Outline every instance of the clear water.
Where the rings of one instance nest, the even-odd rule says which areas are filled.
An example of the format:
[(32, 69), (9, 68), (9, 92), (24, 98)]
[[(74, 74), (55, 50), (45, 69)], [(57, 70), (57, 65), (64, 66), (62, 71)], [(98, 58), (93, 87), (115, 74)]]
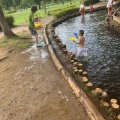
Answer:
[(107, 13), (107, 11), (98, 11), (100, 12), (95, 12), (91, 18), (89, 14), (85, 14), (85, 18), (84, 22), (81, 22), (81, 17), (79, 16), (71, 19), (57, 26), (56, 25), (55, 31), (57, 35), (58, 35), (62, 42), (66, 44), (68, 52), (69, 51), (71, 51), (76, 52), (77, 46), (72, 41), (68, 40), (69, 37), (73, 37), (73, 33), (76, 32), (77, 32), (81, 29), (84, 30), (85, 34), (84, 33), (85, 39), (85, 46), (88, 50), (88, 58), (87, 71), (89, 76), (89, 80), (97, 87), (100, 86), (103, 90), (107, 92), (111, 98), (115, 98), (119, 100), (120, 103), (120, 38), (119, 38), (115, 36), (111, 35), (111, 33), (105, 30), (104, 24), (104, 20)]

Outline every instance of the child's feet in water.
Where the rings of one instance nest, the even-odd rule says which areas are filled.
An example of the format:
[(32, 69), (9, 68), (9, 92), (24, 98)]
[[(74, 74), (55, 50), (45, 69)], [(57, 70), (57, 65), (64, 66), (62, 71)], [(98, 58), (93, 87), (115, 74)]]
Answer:
[(88, 60), (88, 58), (84, 58), (83, 61), (87, 62)]

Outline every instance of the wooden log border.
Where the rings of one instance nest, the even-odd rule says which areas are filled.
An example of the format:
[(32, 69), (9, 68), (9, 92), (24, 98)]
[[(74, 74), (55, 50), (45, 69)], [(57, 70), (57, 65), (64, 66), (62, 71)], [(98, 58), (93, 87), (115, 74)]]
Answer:
[[(70, 86), (73, 90), (79, 101), (81, 102), (87, 113), (91, 119), (92, 120), (105, 120), (104, 118), (93, 103), (92, 102), (83, 91), (77, 84), (75, 80), (70, 74), (61, 64), (57, 58), (52, 47), (51, 43), (48, 39), (48, 38), (47, 34), (48, 35), (46, 31), (47, 31), (47, 25), (50, 25), (52, 29), (51, 28), (51, 32), (53, 31), (53, 27), (54, 27), (59, 24), (71, 18), (75, 17), (79, 15), (78, 11), (77, 13), (75, 13), (71, 15), (66, 16), (62, 18), (59, 20), (57, 20), (57, 19), (50, 22), (45, 26), (44, 31), (44, 35), (46, 43), (48, 47), (48, 49), (50, 53), (52, 59), (54, 63), (58, 69), (67, 81), (68, 82)], [(105, 25), (107, 25), (106, 29), (107, 28), (109, 31), (110, 29), (111, 24), (110, 26), (109, 21), (108, 19), (107, 19), (106, 18)], [(97, 9), (96, 7), (94, 11), (97, 11), (106, 9), (106, 7), (104, 6), (102, 7)], [(116, 32), (116, 30), (114, 30), (117, 34), (119, 37), (119, 32)], [(55, 38), (55, 34), (54, 33), (52, 37)], [(113, 27), (116, 28), (118, 29), (118, 27)], [(101, 97), (102, 100), (102, 95), (100, 95)], [(85, 12), (89, 12), (88, 10)], [(94, 89), (93, 91), (95, 91)], [(69, 51), (68, 52), (69, 54)], [(103, 101), (104, 103), (104, 100)]]
[(110, 33), (119, 37), (120, 35), (120, 30), (118, 26), (120, 25), (117, 23), (115, 25), (115, 22), (113, 22), (113, 19), (109, 17), (106, 17), (105, 20), (104, 24), (106, 28), (109, 32), (112, 32)]
[(77, 97), (80, 102), (81, 102), (87, 113), (91, 119), (92, 120), (105, 120), (101, 114), (98, 110), (93, 103), (87, 96), (83, 91), (77, 84), (70, 74), (70, 73), (67, 72), (61, 64), (57, 58), (52, 47), (52, 46), (48, 40), (46, 33), (46, 26), (44, 29), (44, 35), (46, 43), (48, 47), (48, 49), (50, 53), (52, 59), (54, 63), (58, 69), (64, 77), (66, 81), (67, 81)]

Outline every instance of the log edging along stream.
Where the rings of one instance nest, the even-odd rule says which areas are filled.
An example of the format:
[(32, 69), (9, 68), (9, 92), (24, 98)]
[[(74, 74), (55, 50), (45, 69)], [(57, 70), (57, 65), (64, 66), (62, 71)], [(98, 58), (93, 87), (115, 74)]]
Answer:
[(67, 81), (77, 97), (82, 104), (86, 111), (89, 116), (90, 116), (91, 120), (105, 120), (103, 117), (91, 101), (80, 88), (75, 81), (67, 71), (66, 71), (57, 58), (55, 54), (51, 44), (50, 44), (46, 34), (45, 29), (44, 30), (44, 35), (48, 48), (49, 51), (52, 59), (54, 63), (58, 69)]
[[(86, 95), (83, 91), (77, 84), (70, 74), (70, 72), (69, 74), (61, 64), (59, 60), (57, 58), (52, 47), (52, 45), (51, 45), (49, 40), (48, 39), (46, 32), (46, 26), (44, 29), (44, 35), (48, 48), (48, 49), (53, 60), (53, 61), (58, 69), (67, 81), (72, 89), (73, 89), (74, 92), (77, 97), (82, 104), (86, 111), (89, 116), (90, 116), (91, 120), (105, 120), (101, 114), (92, 102)], [(67, 19), (68, 19), (68, 18), (64, 18), (64, 20), (62, 17), (62, 21), (58, 21), (59, 22), (55, 24), (58, 24), (60, 22), (60, 23)], [(70, 18), (72, 17), (74, 17), (79, 14), (74, 14), (71, 16), (68, 17)]]
[[(87, 113), (91, 119), (92, 120), (105, 120), (105, 119), (93, 103), (84, 92), (78, 85), (74, 78), (71, 75), (62, 65), (57, 57), (55, 53), (52, 45), (51, 42), (50, 38), (48, 37), (49, 33), (47, 31), (47, 27), (48, 25), (55, 26), (71, 18), (75, 17), (79, 15), (78, 11), (77, 13), (72, 14), (64, 17), (59, 20), (54, 20), (47, 24), (44, 29), (44, 35), (48, 49), (50, 53), (52, 59), (58, 69), (67, 81), (68, 82), (70, 86), (73, 90), (79, 101), (81, 102)], [(103, 101), (102, 106), (108, 111), (106, 112), (111, 111), (112, 116), (114, 116), (114, 118), (117, 118), (118, 114), (119, 114), (119, 105), (118, 104), (113, 102), (113, 103), (110, 101), (115, 101), (115, 99), (108, 100), (108, 96), (107, 93), (100, 88), (97, 88), (93, 89), (93, 85), (92, 83), (88, 81), (87, 76), (83, 76), (79, 79), (82, 79), (82, 81), (89, 90), (91, 90), (91, 92), (94, 96), (95, 93), (97, 97), (101, 97)], [(57, 38), (56, 42), (58, 42), (59, 46), (63, 49), (64, 44), (62, 44), (60, 40)], [(95, 11), (103, 10), (107, 8), (104, 6), (102, 7), (96, 8)], [(58, 37), (54, 35), (56, 34), (55, 33), (53, 27), (51, 31), (52, 37)], [(64, 47), (63, 53), (67, 54), (68, 52), (65, 48), (67, 47)], [(115, 111), (112, 107), (113, 104), (118, 107), (118, 109), (115, 109)], [(77, 70), (77, 73), (81, 70), (83, 69), (78, 70), (76, 68), (74, 72), (75, 74)], [(75, 58), (73, 58), (74, 64), (75, 62)], [(86, 10), (86, 12), (89, 12), (89, 10)], [(75, 65), (74, 68), (76, 67)], [(83, 75), (83, 72), (82, 73)]]
[(119, 24), (115, 21), (113, 20), (113, 16), (109, 17), (106, 17), (105, 22), (104, 23), (107, 30), (111, 32), (112, 35), (117, 35), (115, 36), (120, 37), (120, 26), (119, 28), (120, 25), (120, 24)]

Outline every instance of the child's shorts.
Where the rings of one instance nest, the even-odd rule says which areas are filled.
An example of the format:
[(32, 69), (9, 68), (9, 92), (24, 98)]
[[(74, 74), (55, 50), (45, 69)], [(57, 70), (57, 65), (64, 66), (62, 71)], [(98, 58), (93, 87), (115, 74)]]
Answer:
[(80, 12), (82, 16), (85, 14), (84, 8), (82, 8)]
[(81, 57), (82, 56), (87, 57), (87, 49), (86, 48), (82, 48), (78, 47), (76, 57)]
[(33, 28), (29, 28), (30, 31), (32, 35), (36, 35), (37, 33), (35, 29)]
[(112, 7), (108, 7), (108, 12), (111, 12), (112, 11)]

